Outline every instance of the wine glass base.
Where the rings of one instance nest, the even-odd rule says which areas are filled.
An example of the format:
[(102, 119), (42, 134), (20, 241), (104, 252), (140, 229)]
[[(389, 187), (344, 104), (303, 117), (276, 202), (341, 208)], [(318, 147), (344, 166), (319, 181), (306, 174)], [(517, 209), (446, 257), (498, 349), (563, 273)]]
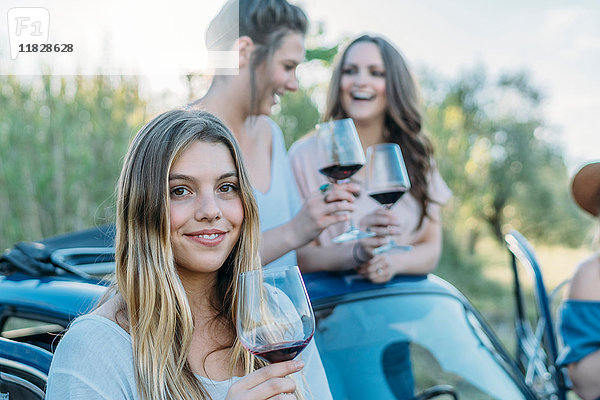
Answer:
[(332, 242), (337, 243), (343, 243), (348, 241), (371, 237), (375, 236), (375, 232), (366, 232), (359, 229), (352, 229), (332, 239)]
[(386, 245), (381, 246), (373, 250), (373, 254), (377, 255), (380, 254), (391, 251), (409, 251), (413, 249), (413, 246), (409, 245), (386, 244)]

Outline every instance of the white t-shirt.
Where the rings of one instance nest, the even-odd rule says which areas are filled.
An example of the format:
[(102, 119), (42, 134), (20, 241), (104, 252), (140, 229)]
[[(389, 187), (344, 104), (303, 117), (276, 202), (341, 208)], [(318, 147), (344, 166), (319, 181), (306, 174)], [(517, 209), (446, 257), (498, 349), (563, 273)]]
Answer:
[[(46, 400), (63, 400), (67, 399), (86, 400), (139, 400), (135, 379), (131, 338), (129, 334), (118, 325), (109, 319), (93, 314), (88, 314), (76, 319), (57, 347), (50, 369), (46, 394)], [(304, 388), (301, 372), (303, 373), (310, 388), (310, 393), (305, 391), (305, 398), (310, 399), (332, 399), (325, 373), (313, 339), (301, 356), (305, 364), (303, 371), (293, 375), (299, 387)], [(196, 375), (213, 400), (225, 399), (230, 386), (241, 378), (236, 376), (224, 381), (214, 381), (202, 376)]]

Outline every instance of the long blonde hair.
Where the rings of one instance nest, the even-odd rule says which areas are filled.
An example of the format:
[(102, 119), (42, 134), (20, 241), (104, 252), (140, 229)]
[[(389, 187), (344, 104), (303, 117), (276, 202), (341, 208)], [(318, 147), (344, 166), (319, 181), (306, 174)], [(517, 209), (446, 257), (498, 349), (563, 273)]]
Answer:
[[(260, 267), (259, 250), (259, 226), (258, 211), (240, 151), (231, 133), (219, 119), (204, 111), (172, 110), (155, 117), (140, 130), (132, 142), (124, 162), (118, 185), (116, 232), (116, 284), (123, 301), (121, 310), (125, 315), (132, 342), (136, 381), (140, 398), (145, 400), (184, 399), (208, 399), (208, 394), (194, 374), (187, 360), (191, 344), (194, 323), (189, 303), (175, 266), (171, 246), (168, 177), (171, 166), (188, 146), (195, 141), (222, 143), (229, 149), (237, 170), (244, 217), (239, 238), (224, 264), (218, 271), (214, 306), (218, 316), (235, 332), (237, 277), (241, 272)], [(236, 337), (231, 344), (230, 371), (241, 367), (246, 374), (265, 364), (244, 350)]]

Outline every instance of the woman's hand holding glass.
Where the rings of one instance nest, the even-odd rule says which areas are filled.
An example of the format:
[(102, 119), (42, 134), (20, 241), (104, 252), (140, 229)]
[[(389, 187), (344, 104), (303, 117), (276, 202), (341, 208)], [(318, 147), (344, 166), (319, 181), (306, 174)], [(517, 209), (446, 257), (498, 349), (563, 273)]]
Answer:
[(241, 273), (238, 277), (237, 286), (239, 293), (236, 305), (237, 315), (236, 333), (241, 344), (251, 353), (260, 359), (271, 364), (251, 373), (244, 377), (230, 388), (227, 399), (252, 399), (258, 400), (274, 398), (278, 395), (293, 393), (296, 388), (295, 381), (287, 376), (303, 368), (303, 363), (295, 359), (306, 347), (313, 338), (315, 327), (314, 313), (298, 266), (262, 268)]
[(366, 261), (357, 267), (357, 272), (366, 279), (374, 283), (383, 283), (387, 282), (397, 274), (393, 266), (397, 264), (397, 260), (391, 260), (393, 252), (378, 253), (378, 249), (388, 244), (391, 236), (401, 233), (398, 217), (387, 208), (378, 208), (373, 211), (362, 218), (360, 224), (362, 228), (370, 231), (376, 233), (375, 237), (361, 239), (358, 244), (362, 253), (364, 254)]
[(357, 273), (361, 275), (366, 279), (374, 283), (385, 283), (392, 279), (397, 274), (396, 267), (398, 265), (397, 261), (391, 259), (391, 254), (390, 252), (376, 255), (372, 258), (357, 268)]
[(289, 394), (290, 400), (296, 397), (292, 394), (296, 389), (296, 382), (289, 375), (298, 372), (303, 368), (304, 364), (301, 360), (294, 360), (268, 365), (245, 376), (233, 384), (229, 389), (226, 400), (264, 400), (273, 398), (278, 395)]
[(350, 212), (354, 212), (354, 197), (353, 193), (360, 191), (360, 186), (355, 183), (344, 183), (342, 184), (333, 184), (321, 191), (315, 191), (311, 196), (307, 198), (302, 208), (296, 215), (293, 220), (294, 228), (294, 233), (300, 242), (300, 246), (308, 243), (315, 239), (323, 230), (332, 225), (338, 223), (348, 221), (350, 217)]
[[(399, 145), (395, 143), (381, 143), (369, 147), (367, 150), (367, 171), (365, 184), (368, 197), (369, 196), (379, 203), (388, 211), (406, 193), (410, 190), (411, 185), (407, 171)], [(393, 232), (388, 232), (391, 240), (386, 244), (373, 250), (373, 254), (380, 254), (391, 250), (402, 251), (412, 250), (412, 246), (406, 245), (399, 245), (394, 241)]]
[(277, 363), (291, 360), (298, 356), (306, 347), (312, 339), (315, 327), (314, 314), (298, 266), (284, 266), (257, 269), (241, 273), (238, 279), (237, 325), (236, 329), (238, 339), (248, 351), (257, 357), (269, 363)]
[(360, 224), (361, 228), (374, 233), (375, 236), (361, 239), (359, 242), (362, 251), (370, 258), (374, 257), (379, 252), (376, 250), (387, 244), (393, 235), (397, 235), (401, 233), (399, 217), (387, 208), (377, 208), (366, 215), (361, 219)]
[[(333, 182), (341, 183), (348, 180), (358, 171), (362, 168), (365, 163), (365, 157), (361, 143), (353, 121), (349, 118), (320, 123), (317, 127), (317, 140), (320, 157), (320, 161), (319, 172), (328, 178)], [(333, 239), (333, 243), (341, 243), (366, 237), (375, 236), (370, 232), (362, 231), (354, 226), (350, 217), (350, 226), (345, 232)]]

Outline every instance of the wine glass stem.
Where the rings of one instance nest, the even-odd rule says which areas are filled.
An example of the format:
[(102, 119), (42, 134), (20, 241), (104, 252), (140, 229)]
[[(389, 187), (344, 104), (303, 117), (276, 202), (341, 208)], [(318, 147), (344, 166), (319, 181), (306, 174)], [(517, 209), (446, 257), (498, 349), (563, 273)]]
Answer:
[[(391, 246), (396, 246), (396, 244), (393, 235), (388, 235), (388, 245)], [(390, 210), (392, 207), (394, 203), (390, 204), (385, 204), (384, 207), (386, 210)]]
[[(347, 231), (347, 232), (351, 232), (356, 230), (353, 219), (353, 213), (349, 211), (346, 212), (349, 216), (349, 227)], [(339, 184), (348, 183), (346, 182), (351, 182), (351, 179), (349, 178), (345, 178), (347, 179), (335, 180), (334, 179), (334, 183)]]

